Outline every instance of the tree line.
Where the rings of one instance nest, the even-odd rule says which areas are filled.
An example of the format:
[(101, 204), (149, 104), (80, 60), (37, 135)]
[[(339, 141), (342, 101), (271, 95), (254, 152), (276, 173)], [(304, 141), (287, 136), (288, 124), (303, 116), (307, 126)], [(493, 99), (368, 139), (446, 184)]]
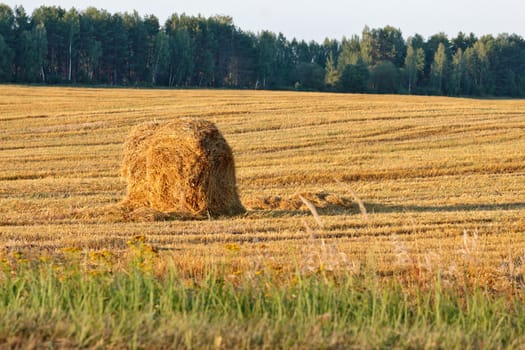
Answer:
[(321, 43), (287, 39), (283, 34), (265, 31), (255, 34), (236, 27), (231, 17), (223, 16), (204, 17), (173, 14), (162, 26), (154, 15), (142, 16), (137, 13), (112, 13), (92, 7), (81, 11), (53, 6), (40, 6), (29, 16), (21, 5), (12, 8), (0, 3), (0, 82), (59, 84), (102, 84), (132, 86), (203, 87), (225, 88), (292, 89), (324, 91), (426, 94), (457, 96), (525, 96), (525, 41), (521, 36), (514, 34), (486, 35), (478, 38), (473, 34), (460, 33), (450, 40), (443, 32), (426, 39), (417, 34), (404, 40), (401, 30), (390, 26), (372, 29), (366, 26), (361, 34), (340, 40), (326, 39)]

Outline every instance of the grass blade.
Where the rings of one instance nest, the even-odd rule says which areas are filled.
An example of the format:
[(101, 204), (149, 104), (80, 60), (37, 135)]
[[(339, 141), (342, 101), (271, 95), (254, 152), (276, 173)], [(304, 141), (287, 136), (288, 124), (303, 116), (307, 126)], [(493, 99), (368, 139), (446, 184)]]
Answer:
[(320, 216), (319, 215), (316, 208), (315, 207), (312, 203), (303, 197), (304, 196), (299, 195), (299, 197), (301, 200), (308, 208), (312, 214), (319, 227), (323, 228), (323, 223)]

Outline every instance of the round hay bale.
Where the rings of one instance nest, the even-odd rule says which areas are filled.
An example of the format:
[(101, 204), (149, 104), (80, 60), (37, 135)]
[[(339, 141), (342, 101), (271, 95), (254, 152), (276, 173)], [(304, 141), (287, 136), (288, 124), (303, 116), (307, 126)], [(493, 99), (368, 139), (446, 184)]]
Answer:
[(122, 168), (122, 176), (126, 178), (128, 185), (127, 198), (122, 202), (125, 206), (133, 208), (148, 207), (163, 212), (187, 214), (197, 217), (208, 214), (214, 216), (239, 214), (246, 212), (239, 199), (236, 188), (234, 159), (231, 149), (222, 135), (213, 123), (203, 120), (188, 118), (182, 118), (166, 123), (146, 123), (133, 128), (124, 146), (124, 158)]

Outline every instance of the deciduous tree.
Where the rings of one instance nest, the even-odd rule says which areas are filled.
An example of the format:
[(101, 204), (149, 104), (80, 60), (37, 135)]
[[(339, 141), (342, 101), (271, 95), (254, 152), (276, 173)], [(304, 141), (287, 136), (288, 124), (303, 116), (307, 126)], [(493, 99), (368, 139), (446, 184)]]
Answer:
[(447, 56), (445, 51), (445, 47), (443, 43), (439, 43), (438, 48), (434, 56), (433, 61), (431, 68), (432, 79), (434, 88), (440, 94), (444, 94), (444, 83), (446, 79), (446, 75), (448, 71), (448, 61)]
[(419, 75), (423, 72), (425, 65), (425, 59), (424, 52), (422, 48), (417, 48), (415, 51), (411, 43), (407, 47), (407, 51), (405, 59), (405, 68), (407, 76), (408, 88), (408, 93), (411, 94), (413, 90), (417, 85)]

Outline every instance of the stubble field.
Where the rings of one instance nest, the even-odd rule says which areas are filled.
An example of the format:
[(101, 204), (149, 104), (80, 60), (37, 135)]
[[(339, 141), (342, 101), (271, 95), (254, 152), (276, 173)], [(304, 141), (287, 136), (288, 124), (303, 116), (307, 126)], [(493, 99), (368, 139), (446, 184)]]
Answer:
[[(315, 93), (238, 91), (51, 88), (2, 86), (0, 97), (0, 252), (6, 262), (14, 256), (59, 256), (74, 250), (86, 255), (107, 252), (118, 262), (129, 254), (130, 241), (144, 242), (160, 261), (172, 261), (181, 271), (201, 271), (211, 264), (228, 264), (227, 279), (268, 269), (277, 274), (348, 273), (358, 275), (371, 270), (382, 279), (396, 278), (410, 285), (433, 279), (438, 272), (443, 284), (475, 284), (498, 293), (522, 289), (525, 264), (525, 101), (459, 99), (432, 97), (329, 94)], [(216, 123), (234, 151), (240, 197), (249, 211), (241, 217), (200, 220), (157, 220), (146, 215), (124, 215), (117, 205), (126, 195), (126, 182), (119, 177), (124, 141), (133, 126), (144, 121), (161, 121), (184, 116), (199, 117)], [(318, 206), (319, 218), (297, 200), (299, 193)]]
[[(155, 248), (185, 258), (223, 258), (226, 244), (238, 244), (243, 260), (250, 260), (262, 251), (279, 263), (285, 263), (311, 241), (307, 225), (327, 244), (336, 244), (338, 250), (357, 264), (363, 262), (372, 250), (385, 270), (391, 269), (401, 246), (414, 259), (437, 258), (443, 262), (453, 259), (464, 247), (465, 236), (477, 236), (484, 249), (484, 260), (495, 267), (507, 258), (525, 256), (525, 101), (488, 101), (421, 97), (234, 91), (107, 90), (85, 89), (2, 87), (0, 102), (1, 133), (0, 158), (0, 243), (8, 250), (42, 250), (52, 253), (60, 248), (73, 247), (90, 250), (108, 249), (119, 251), (132, 236), (142, 233)], [(110, 209), (125, 197), (126, 183), (119, 177), (123, 143), (132, 126), (145, 121), (166, 120), (183, 116), (201, 117), (216, 123), (234, 150), (241, 201), (251, 210), (243, 217), (205, 221), (130, 222)], [(298, 194), (328, 194), (355, 202), (352, 191), (362, 200), (368, 212), (367, 218), (360, 214), (358, 207), (333, 206), (320, 211), (323, 227), (319, 229), (305, 207), (299, 209), (264, 206), (264, 201), (275, 196), (288, 200)]]

